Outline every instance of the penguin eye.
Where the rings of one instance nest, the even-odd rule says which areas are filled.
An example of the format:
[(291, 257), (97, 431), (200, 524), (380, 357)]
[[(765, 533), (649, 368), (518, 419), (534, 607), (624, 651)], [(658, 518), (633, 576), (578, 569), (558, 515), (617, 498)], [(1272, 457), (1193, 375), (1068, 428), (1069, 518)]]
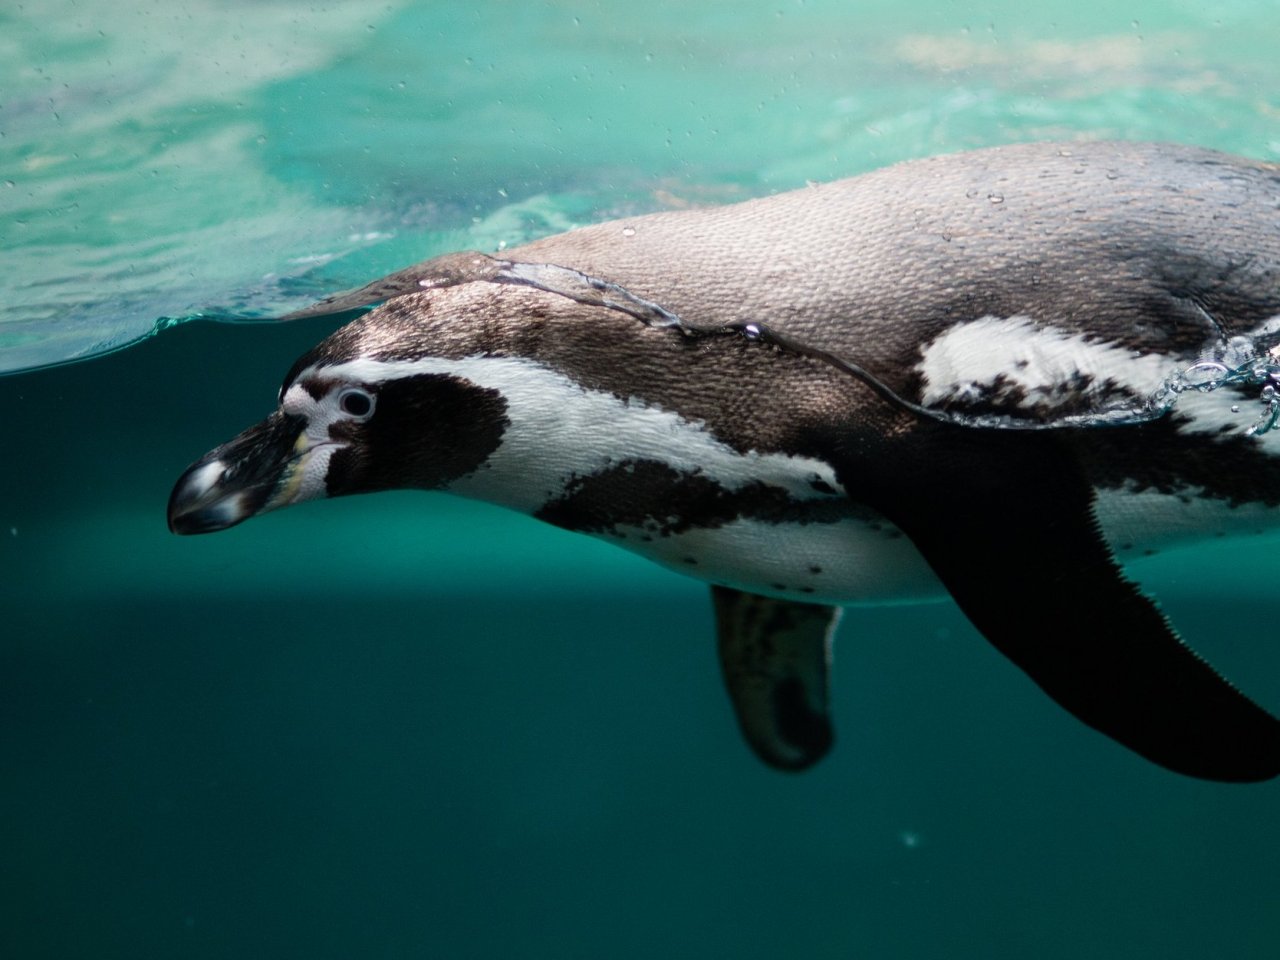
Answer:
[(374, 398), (372, 394), (362, 389), (351, 387), (343, 390), (339, 395), (338, 401), (339, 407), (342, 411), (352, 417), (360, 419), (366, 419), (372, 414), (374, 406)]

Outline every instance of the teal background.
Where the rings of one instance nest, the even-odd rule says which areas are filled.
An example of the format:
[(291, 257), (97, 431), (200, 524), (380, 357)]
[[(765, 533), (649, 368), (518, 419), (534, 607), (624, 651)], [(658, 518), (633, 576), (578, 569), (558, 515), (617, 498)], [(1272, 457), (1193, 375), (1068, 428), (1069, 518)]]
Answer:
[[(1193, 142), (1263, 158), (1280, 158), (1280, 5), (1265, 1), (1104, 3), (823, 2), (591, 3), (114, 4), (52, 0), (0, 11), (0, 369), (0, 425), (0, 956), (19, 958), (682, 957), (1273, 958), (1280, 949), (1280, 787), (1197, 783), (1150, 766), (1068, 718), (978, 637), (950, 605), (850, 610), (841, 632), (834, 682), (838, 748), (817, 770), (791, 777), (762, 768), (740, 742), (718, 679), (706, 589), (608, 547), (481, 505), (413, 492), (304, 505), (211, 537), (177, 539), (164, 530), (164, 503), (186, 463), (270, 410), (281, 375), (332, 325), (208, 322), (266, 318), (443, 250), (499, 247), (622, 213), (742, 199), (940, 151), (1029, 139), (1107, 136)], [(1262, 703), (1280, 711), (1274, 540), (1218, 543), (1135, 567), (1194, 646)]]

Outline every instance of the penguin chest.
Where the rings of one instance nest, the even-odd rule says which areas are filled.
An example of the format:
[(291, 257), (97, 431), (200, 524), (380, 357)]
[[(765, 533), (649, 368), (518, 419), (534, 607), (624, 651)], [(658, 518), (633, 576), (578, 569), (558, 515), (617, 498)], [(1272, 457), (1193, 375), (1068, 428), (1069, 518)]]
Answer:
[(624, 459), (570, 480), (559, 494), (536, 510), (536, 517), (561, 527), (599, 537), (688, 576), (761, 594), (828, 603), (917, 601), (943, 596), (942, 587), (909, 540), (885, 518), (850, 501), (827, 464), (807, 458), (751, 455), (713, 469), (651, 459)]
[(529, 358), (483, 357), (448, 362), (448, 372), (500, 392), (507, 408), (501, 444), (475, 472), (449, 485), (450, 492), (507, 506), (566, 529), (602, 538), (692, 577), (762, 593), (829, 602), (912, 600), (941, 595), (943, 590), (909, 541), (884, 518), (851, 502), (830, 465), (820, 459), (776, 450), (741, 449), (722, 440), (707, 422), (684, 415), (653, 399), (593, 390)]

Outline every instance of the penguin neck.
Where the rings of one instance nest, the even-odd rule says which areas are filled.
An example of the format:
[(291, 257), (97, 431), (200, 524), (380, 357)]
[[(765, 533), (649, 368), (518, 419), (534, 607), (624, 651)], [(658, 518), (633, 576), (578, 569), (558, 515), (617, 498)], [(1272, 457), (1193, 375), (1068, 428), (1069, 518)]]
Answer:
[(717, 437), (709, 424), (643, 398), (590, 389), (551, 367), (530, 358), (484, 356), (439, 362), (441, 367), (478, 385), (500, 391), (506, 403), (506, 426), (499, 446), (478, 469), (448, 485), (449, 492), (502, 505), (532, 515), (552, 503), (562, 501), (591, 477), (634, 475), (638, 484), (659, 476), (698, 477), (729, 491), (755, 484), (777, 489), (779, 494), (798, 501), (837, 494), (840, 486), (830, 465), (812, 457), (734, 447)]

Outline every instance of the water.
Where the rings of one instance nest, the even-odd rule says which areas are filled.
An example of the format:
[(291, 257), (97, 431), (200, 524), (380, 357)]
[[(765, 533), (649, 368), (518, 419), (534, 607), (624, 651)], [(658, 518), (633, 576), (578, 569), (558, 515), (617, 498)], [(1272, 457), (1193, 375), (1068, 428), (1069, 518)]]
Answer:
[[(1048, 957), (1272, 958), (1280, 941), (1280, 786), (1231, 788), (1182, 779), (1145, 764), (1067, 717), (975, 635), (949, 604), (851, 611), (843, 626), (834, 679), (837, 749), (817, 770), (792, 778), (761, 768), (740, 742), (717, 676), (705, 590), (624, 553), (482, 506), (409, 492), (307, 505), (204, 539), (171, 538), (162, 517), (171, 482), (192, 458), (270, 410), (281, 375), (332, 323), (212, 324), (191, 317), (270, 317), (438, 252), (501, 247), (603, 217), (763, 194), (948, 149), (1080, 134), (1188, 141), (1274, 160), (1279, 9), (1267, 0), (1200, 3), (839, 2), (428, 4), (49, 3), (0, 12), (1, 364), (7, 371), (104, 356), (0, 379), (6, 431), (0, 483), (0, 770), (0, 957)], [(1273, 547), (1230, 541), (1135, 568), (1197, 648), (1260, 701), (1280, 711)]]

